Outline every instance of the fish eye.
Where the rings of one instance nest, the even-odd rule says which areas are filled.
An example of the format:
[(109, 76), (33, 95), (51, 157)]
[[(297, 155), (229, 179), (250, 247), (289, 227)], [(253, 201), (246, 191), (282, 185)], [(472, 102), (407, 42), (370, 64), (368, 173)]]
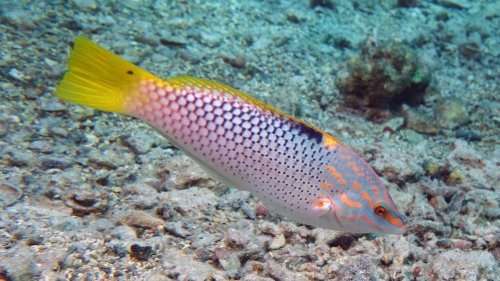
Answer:
[(377, 204), (374, 208), (374, 210), (373, 208), (375, 214), (379, 216), (383, 216), (386, 212), (387, 211), (385, 207), (381, 205)]

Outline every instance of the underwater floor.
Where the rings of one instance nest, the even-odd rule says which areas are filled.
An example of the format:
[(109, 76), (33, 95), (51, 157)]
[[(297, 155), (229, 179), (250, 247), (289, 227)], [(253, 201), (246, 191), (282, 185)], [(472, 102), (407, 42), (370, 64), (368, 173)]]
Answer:
[[(432, 0), (190, 1), (131, 0), (126, 1), (67, 0), (27, 1), (0, 1), (0, 248), (0, 280), (244, 280), (249, 281), (302, 280), (500, 280), (500, 13), (500, 1)], [(351, 234), (302, 225), (271, 211), (250, 193), (233, 189), (211, 178), (203, 169), (141, 120), (63, 102), (53, 94), (65, 71), (72, 42), (79, 33), (161, 78), (188, 75), (222, 82), (332, 134), (363, 157), (381, 178), (404, 217), (407, 229), (405, 235)]]

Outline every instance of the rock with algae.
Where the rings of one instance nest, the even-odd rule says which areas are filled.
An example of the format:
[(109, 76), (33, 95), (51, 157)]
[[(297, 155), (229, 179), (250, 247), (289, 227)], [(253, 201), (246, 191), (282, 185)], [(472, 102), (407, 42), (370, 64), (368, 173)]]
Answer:
[(348, 63), (348, 72), (339, 74), (339, 80), (338, 87), (345, 99), (346, 104), (351, 107), (358, 108), (390, 108), (392, 104), (396, 106), (402, 103), (413, 105), (422, 103), (424, 91), (430, 83), (432, 75), (428, 67), (419, 60), (417, 54), (398, 40), (393, 39), (379, 46), (367, 45), (363, 48), (360, 56), (351, 59)]

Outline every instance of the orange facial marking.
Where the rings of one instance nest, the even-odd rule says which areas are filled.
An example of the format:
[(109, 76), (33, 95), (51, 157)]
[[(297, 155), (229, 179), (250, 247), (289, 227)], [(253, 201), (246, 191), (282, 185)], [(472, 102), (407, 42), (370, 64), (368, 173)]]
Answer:
[(328, 149), (332, 149), (337, 147), (338, 143), (338, 141), (334, 138), (326, 134), (324, 135), (323, 136), (323, 145)]
[(374, 185), (372, 187), (376, 196), (378, 196), (379, 192), (377, 187)]
[(358, 184), (360, 183), (354, 182), (352, 184), (355, 189), (358, 190), (359, 190), (361, 186)]
[(391, 224), (397, 227), (403, 228), (404, 232), (406, 232), (406, 227), (401, 219), (395, 218), (390, 215), (389, 212), (386, 212), (386, 216), (385, 214), (384, 219), (388, 221)]
[(370, 196), (369, 196), (367, 192), (363, 191), (362, 193), (361, 191), (361, 195), (368, 201), (370, 207), (373, 207), (374, 205), (373, 201)]
[[(347, 160), (351, 159), (351, 156), (346, 156), (346, 159), (349, 159)], [(354, 163), (354, 162), (353, 161), (353, 163)]]
[[(340, 158), (341, 159), (343, 160), (345, 157), (344, 155), (341, 155)], [(342, 150), (342, 152), (343, 152), (343, 151)]]
[(364, 173), (355, 173), (355, 175), (359, 177), (363, 177), (364, 175)]
[(326, 163), (326, 168), (330, 171), (333, 176), (337, 178), (338, 181), (342, 184), (346, 184), (346, 182), (342, 177), (335, 169), (335, 168), (327, 164)]
[(323, 181), (322, 183), (322, 187), (326, 189), (328, 189), (332, 187), (333, 186), (327, 183), (328, 182)]
[(362, 206), (362, 204), (360, 202), (352, 201), (344, 194), (346, 193), (342, 193), (341, 197), (341, 201), (345, 203), (346, 205), (350, 207), (361, 208)]

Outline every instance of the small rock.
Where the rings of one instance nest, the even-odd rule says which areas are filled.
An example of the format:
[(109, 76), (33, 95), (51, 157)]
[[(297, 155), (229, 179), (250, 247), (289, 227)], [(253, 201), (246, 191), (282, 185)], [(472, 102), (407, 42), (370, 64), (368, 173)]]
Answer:
[(13, 281), (34, 280), (38, 280), (40, 276), (40, 272), (39, 268), (35, 262), (35, 258), (34, 254), (31, 249), (23, 244), (17, 244), (16, 246), (6, 249), (0, 253), (0, 275), (3, 279)]
[(28, 166), (33, 163), (35, 158), (34, 157), (29, 151), (20, 151), (16, 149), (16, 150), (5, 149), (4, 154), (5, 152), (8, 156), (9, 155), (8, 159), (11, 164), (17, 166)]
[(0, 138), (3, 138), (9, 131), (9, 129), (10, 125), (6, 122), (4, 120), (0, 120)]
[(267, 216), (268, 212), (269, 212), (268, 208), (264, 205), (259, 203), (255, 208), (255, 215), (260, 216), (265, 216), (263, 217)]
[(81, 219), (77, 217), (71, 216), (67, 217), (57, 218), (50, 218), (49, 220), (52, 225), (54, 229), (56, 229), (60, 231), (67, 232), (76, 230), (82, 228), (83, 224)]
[(142, 261), (148, 260), (148, 259), (151, 255), (155, 254), (151, 246), (142, 246), (137, 244), (133, 244), (130, 248), (130, 253), (131, 255), (139, 260), (144, 260)]
[(383, 129), (385, 132), (387, 127), (388, 131), (389, 129), (391, 134), (399, 130), (404, 124), (404, 118), (400, 117), (394, 117), (387, 121), (382, 124), (381, 126)]
[(435, 121), (430, 114), (426, 113), (422, 110), (414, 109), (404, 104), (403, 104), (401, 108), (401, 112), (405, 120), (406, 127), (420, 133), (423, 133), (433, 135), (437, 134), (438, 131), (436, 122)]
[(112, 237), (126, 241), (131, 240), (136, 240), (137, 236), (137, 234), (135, 230), (130, 227), (123, 225), (119, 225), (121, 226), (118, 226), (113, 229), (112, 230), (110, 234)]
[(229, 252), (227, 249), (218, 247), (214, 249), (215, 254), (218, 259), (219, 262), (226, 272), (228, 276), (228, 277), (233, 278), (237, 274), (239, 269), (241, 266), (240, 260), (239, 260), (237, 255), (234, 253)]
[(285, 238), (283, 234), (279, 234), (276, 238), (272, 240), (271, 244), (269, 245), (269, 249), (274, 250), (278, 249), (284, 246), (286, 242)]
[(67, 109), (67, 107), (61, 101), (61, 100), (54, 98), (53, 98), (46, 100), (46, 99), (42, 101), (41, 106), (40, 104), (40, 109), (44, 111), (51, 112), (66, 111)]
[(36, 152), (46, 153), (50, 153), (54, 151), (53, 144), (47, 141), (37, 140), (39, 141), (34, 141), (29, 145), (29, 149), (34, 150), (38, 151)]
[(228, 64), (232, 65), (233, 67), (240, 68), (244, 68), (245, 66), (246, 61), (244, 57), (242, 56), (230, 56), (232, 57), (226, 56), (222, 56), (223, 61)]
[(458, 8), (467, 9), (472, 6), (471, 5), (467, 0), (438, 0), (437, 3), (445, 7), (452, 8)]
[(51, 135), (52, 136), (62, 137), (64, 138), (68, 137), (69, 133), (66, 129), (58, 127), (49, 127), (49, 132)]
[(0, 209), (2, 210), (6, 207), (10, 206), (14, 204), (20, 199), (23, 194), (22, 190), (15, 187), (9, 184), (4, 182), (0, 182)]
[(199, 36), (199, 40), (201, 44), (205, 45), (212, 48), (219, 46), (221, 43), (223, 38), (220, 34), (216, 33), (212, 33), (200, 32)]
[(242, 211), (246, 214), (247, 217), (251, 219), (255, 219), (256, 215), (254, 208), (252, 208), (249, 204), (245, 203), (241, 206)]
[(127, 248), (121, 245), (114, 245), (113, 248), (113, 252), (119, 257), (125, 257), (128, 253)]
[(128, 214), (119, 220), (123, 223), (123, 224), (134, 227), (139, 227), (148, 229), (155, 228), (163, 224), (163, 221), (157, 218), (153, 217), (146, 213), (141, 211), (133, 211)]
[(424, 136), (418, 133), (413, 130), (409, 129), (403, 129), (401, 133), (407, 141), (413, 144), (417, 144), (425, 140)]
[(212, 245), (213, 244), (218, 241), (222, 239), (220, 235), (205, 233), (200, 233), (191, 244), (191, 248), (193, 249), (200, 248), (205, 248)]
[(68, 168), (72, 166), (74, 162), (74, 160), (68, 157), (61, 157), (45, 156), (41, 156), (43, 157), (39, 157), (40, 165), (46, 169), (61, 169), (63, 170)]
[(260, 231), (265, 234), (270, 234), (274, 236), (277, 236), (281, 234), (281, 231), (277, 225), (273, 223), (266, 221), (262, 221), (262, 222), (259, 228), (260, 228)]
[(135, 41), (155, 47), (159, 45), (160, 45), (160, 41), (159, 37), (152, 33), (148, 32), (147, 33), (143, 33), (135, 36), (134, 39)]
[(192, 186), (197, 186), (214, 187), (216, 184), (215, 180), (211, 179), (203, 169), (190, 158), (185, 155), (171, 157), (167, 163), (161, 163), (158, 172), (161, 177), (164, 178), (164, 185), (166, 190), (174, 190), (185, 189)]
[(486, 5), (484, 9), (484, 14), (485, 18), (490, 19), (496, 17), (500, 17), (500, 2), (498, 1), (494, 1), (494, 2), (487, 4)]
[(13, 10), (5, 12), (1, 15), (1, 18), (5, 20), (9, 25), (16, 29), (19, 28), (27, 30), (35, 30), (39, 28), (39, 25), (34, 22), (34, 19), (37, 19), (33, 15), (26, 11), (22, 10)]
[(191, 232), (190, 232), (183, 227), (183, 223), (182, 221), (178, 221), (176, 222), (169, 222), (165, 223), (165, 229), (170, 233), (179, 237), (184, 238), (191, 235)]
[(455, 133), (455, 137), (465, 139), (471, 141), (480, 141), (482, 140), (482, 136), (474, 132), (467, 130), (457, 130)]
[(144, 154), (150, 151), (151, 147), (155, 144), (155, 138), (150, 135), (146, 134), (142, 132), (138, 132), (128, 137), (123, 139), (125, 143), (134, 153), (139, 154)]
[(456, 97), (446, 97), (448, 98), (443, 98), (437, 101), (436, 105), (434, 108), (434, 114), (437, 120), (440, 127), (444, 128), (453, 129), (457, 127), (465, 124), (469, 122), (469, 115), (464, 102), (460, 98)]
[(71, 0), (70, 2), (76, 9), (81, 11), (84, 12), (94, 12), (96, 9), (97, 11), (98, 6), (95, 0)]
[(246, 244), (250, 241), (251, 238), (247, 235), (235, 229), (231, 228), (229, 228), (226, 233), (226, 239), (229, 245), (234, 248), (236, 249), (240, 249), (244, 248)]
[(203, 57), (201, 53), (195, 50), (191, 49), (181, 49), (183, 50), (179, 50), (178, 54), (180, 58), (191, 63), (195, 64), (199, 63), (202, 59)]
[(73, 213), (76, 215), (83, 216), (89, 214), (89, 213), (102, 212), (106, 210), (108, 206), (108, 193), (101, 192), (83, 189), (78, 189), (80, 190), (76, 190), (65, 199), (65, 205), (73, 209)]
[(114, 226), (112, 222), (107, 219), (103, 218), (100, 218), (96, 220), (92, 225), (97, 231), (104, 232), (104, 231), (112, 229)]

